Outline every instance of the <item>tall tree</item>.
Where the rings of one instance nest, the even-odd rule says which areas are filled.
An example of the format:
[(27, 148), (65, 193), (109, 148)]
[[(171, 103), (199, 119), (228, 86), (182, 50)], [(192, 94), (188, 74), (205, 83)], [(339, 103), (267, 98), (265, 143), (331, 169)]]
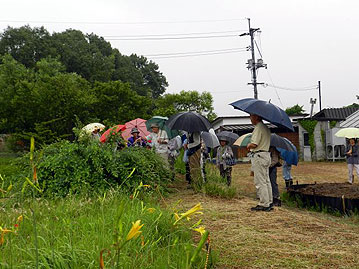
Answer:
[(170, 116), (178, 112), (185, 111), (195, 111), (207, 117), (210, 121), (216, 118), (216, 114), (214, 113), (213, 102), (213, 98), (211, 94), (207, 92), (200, 93), (197, 91), (182, 91), (178, 94), (166, 94), (158, 99), (155, 104), (156, 108), (154, 111), (154, 114), (165, 116)]
[(123, 55), (116, 49), (112, 48), (110, 43), (103, 38), (93, 34), (84, 34), (80, 31), (71, 29), (58, 33), (49, 34), (43, 27), (39, 28), (32, 28), (28, 26), (17, 28), (8, 27), (0, 36), (0, 55), (10, 54), (15, 59), (27, 67), (34, 68), (39, 60), (47, 57), (56, 58), (65, 66), (67, 72), (72, 73), (76, 73), (92, 83), (96, 81), (105, 82), (113, 80), (119, 80), (130, 83), (132, 89), (142, 96), (147, 96), (155, 99), (164, 93), (168, 84), (165, 77), (159, 70), (158, 65), (142, 56), (133, 55), (129, 56)]
[(8, 27), (4, 32), (0, 34), (0, 55), (10, 54), (13, 58), (21, 63), (27, 67), (34, 67), (37, 61), (52, 54), (51, 36), (47, 30), (43, 27), (39, 27), (31, 28), (29, 25), (17, 28)]

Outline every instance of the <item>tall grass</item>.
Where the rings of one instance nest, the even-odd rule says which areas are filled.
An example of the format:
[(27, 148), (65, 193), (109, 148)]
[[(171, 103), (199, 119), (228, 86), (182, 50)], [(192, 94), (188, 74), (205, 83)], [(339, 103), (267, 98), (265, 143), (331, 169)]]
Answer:
[(198, 182), (200, 183), (195, 186), (196, 190), (204, 193), (209, 196), (218, 197), (222, 198), (229, 199), (235, 198), (238, 194), (236, 188), (232, 186), (227, 186), (227, 179), (225, 179), (220, 176), (218, 168), (215, 165), (207, 163), (209, 164), (206, 164), (206, 174), (207, 182), (205, 183)]
[[(204, 268), (206, 261), (206, 253), (194, 243), (192, 227), (184, 220), (176, 224), (175, 209), (164, 209), (160, 207), (156, 198), (156, 191), (153, 187), (147, 188), (141, 183), (133, 193), (117, 188), (94, 194), (69, 195), (64, 198), (60, 197), (47, 198), (39, 196), (22, 195), (18, 188), (6, 192), (6, 197), (0, 196), (0, 268), (171, 268)], [(10, 160), (1, 158), (0, 169), (5, 171), (2, 182), (7, 188), (11, 183), (8, 179), (13, 174), (18, 172), (17, 168), (3, 169), (10, 166)], [(139, 221), (143, 226), (137, 236), (128, 241), (126, 236), (135, 221)], [(26, 192), (37, 190), (27, 187)]]
[[(38, 249), (39, 268), (99, 268), (100, 253), (102, 250), (105, 268), (189, 268), (190, 260), (196, 250), (193, 244), (191, 230), (185, 225), (173, 225), (174, 221), (173, 212), (161, 209), (154, 201), (142, 201), (138, 199), (131, 200), (126, 194), (114, 191), (110, 191), (103, 195), (96, 197), (81, 197), (75, 196), (53, 200), (42, 199), (38, 200), (25, 200), (22, 206), (13, 201), (7, 201), (1, 206), (0, 215), (0, 225), (17, 232), (6, 234), (4, 244), (0, 246), (0, 268), (36, 268), (36, 249)], [(114, 245), (117, 241), (123, 240), (135, 220), (140, 220), (144, 224), (141, 236), (126, 243), (117, 258)], [(193, 268), (203, 268), (206, 254), (201, 252), (199, 257), (193, 264)], [(38, 238), (38, 247), (35, 246), (32, 215), (31, 211), (36, 212), (36, 223)], [(23, 218), (22, 222), (16, 221), (21, 214)]]

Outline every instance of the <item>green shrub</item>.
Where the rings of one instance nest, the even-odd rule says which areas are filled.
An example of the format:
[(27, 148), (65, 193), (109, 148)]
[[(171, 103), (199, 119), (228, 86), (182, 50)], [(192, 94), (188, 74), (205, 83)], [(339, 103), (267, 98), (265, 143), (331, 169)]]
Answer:
[[(103, 191), (110, 188), (121, 186), (121, 188), (130, 189), (142, 182), (143, 184), (158, 185), (164, 185), (168, 180), (170, 173), (161, 158), (152, 151), (142, 148), (126, 148), (121, 151), (114, 151), (112, 143), (100, 144), (94, 141), (77, 142), (61, 141), (45, 147), (36, 153), (40, 161), (36, 164), (37, 178), (40, 186), (46, 195), (51, 196), (65, 196), (71, 193), (92, 192), (96, 192)], [(31, 167), (28, 160), (28, 156), (25, 156), (22, 161), (22, 169), (23, 173), (17, 175), (17, 180), (23, 180), (31, 174)]]

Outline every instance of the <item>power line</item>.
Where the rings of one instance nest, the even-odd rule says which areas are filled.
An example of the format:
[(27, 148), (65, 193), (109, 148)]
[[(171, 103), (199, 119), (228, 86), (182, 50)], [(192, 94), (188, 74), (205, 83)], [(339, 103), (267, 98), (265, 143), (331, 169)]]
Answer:
[(155, 59), (174, 58), (189, 57), (203, 56), (212, 55), (227, 54), (231, 53), (235, 53), (244, 52), (248, 50), (240, 50), (234, 51), (236, 50), (230, 51), (217, 52), (209, 53), (196, 53), (184, 55), (177, 55), (159, 56), (150, 57), (148, 58)]
[(219, 34), (227, 33), (242, 32), (247, 31), (245, 30), (228, 30), (226, 31), (221, 31), (203, 32), (185, 33), (178, 33), (170, 34), (172, 33), (166, 34), (162, 34), (144, 35), (122, 35), (104, 36), (102, 37), (111, 38), (133, 38), (150, 37), (154, 37), (173, 36), (188, 36), (192, 35)]
[(284, 90), (293, 91), (308, 91), (315, 90), (319, 87), (316, 85), (300, 88), (292, 88), (275, 85), (269, 84), (264, 84), (265, 87), (272, 87)]
[(25, 24), (32, 23), (55, 24), (93, 24), (116, 25), (145, 24), (171, 24), (192, 23), (211, 23), (222, 22), (237, 21), (241, 21), (246, 19), (219, 19), (217, 20), (194, 20), (172, 21), (147, 21), (119, 22), (101, 22), (79, 21), (36, 21), (14, 20), (0, 20), (0, 23), (27, 23)]
[(242, 48), (231, 48), (225, 49), (211, 50), (201, 51), (183, 52), (178, 52), (168, 53), (150, 54), (146, 54), (146, 57), (157, 56), (161, 56), (178, 55), (189, 54), (206, 53), (218, 52), (235, 51), (242, 50), (246, 50), (248, 49), (244, 47)]
[[(276, 87), (274, 87), (275, 91), (275, 92), (280, 103), (282, 108), (284, 108), (284, 106), (279, 95)], [(272, 84), (274, 85), (273, 80), (268, 69), (267, 68), (267, 73), (270, 79)]]
[(119, 40), (123, 40), (121, 41), (128, 40), (134, 41), (153, 40), (171, 40), (190, 39), (201, 39), (220, 38), (237, 37), (240, 35), (214, 35), (212, 36), (197, 36), (179, 37), (153, 37), (135, 38), (107, 38), (107, 40), (114, 40), (112, 41)]
[(263, 59), (262, 53), (261, 52), (256, 41), (254, 40), (256, 47), (262, 59)]

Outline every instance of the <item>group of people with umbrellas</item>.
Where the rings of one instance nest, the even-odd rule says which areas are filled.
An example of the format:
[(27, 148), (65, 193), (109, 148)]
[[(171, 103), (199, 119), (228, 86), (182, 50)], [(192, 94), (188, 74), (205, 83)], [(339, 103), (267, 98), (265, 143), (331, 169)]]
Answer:
[[(186, 178), (190, 184), (194, 180), (206, 180), (204, 166), (207, 151), (216, 148), (216, 163), (220, 171), (221, 176), (227, 179), (227, 185), (231, 184), (232, 167), (236, 162), (231, 146), (246, 147), (250, 153), (253, 175), (259, 201), (258, 205), (250, 209), (257, 211), (271, 211), (274, 205), (280, 205), (278, 186), (276, 182), (276, 169), (279, 165), (279, 158), (284, 159), (288, 170), (292, 164), (297, 165), (298, 157), (295, 146), (287, 139), (271, 133), (268, 128), (262, 121), (265, 120), (279, 126), (293, 131), (290, 119), (284, 111), (271, 103), (251, 98), (246, 98), (230, 104), (235, 108), (249, 113), (251, 121), (254, 126), (254, 132), (240, 137), (235, 133), (224, 131), (215, 134), (208, 119), (195, 112), (181, 112), (174, 115), (169, 118), (156, 116), (148, 120), (137, 119), (129, 122), (124, 125), (118, 125), (109, 129), (99, 137), (98, 133), (101, 129), (99, 124), (95, 125), (96, 131), (91, 134), (102, 142), (106, 141), (111, 134), (121, 132), (123, 138), (127, 140), (127, 147), (138, 146), (152, 148), (169, 164), (174, 172), (174, 163), (181, 147), (185, 149), (184, 160), (186, 164)], [(293, 183), (289, 172), (286, 181), (286, 186)]]

